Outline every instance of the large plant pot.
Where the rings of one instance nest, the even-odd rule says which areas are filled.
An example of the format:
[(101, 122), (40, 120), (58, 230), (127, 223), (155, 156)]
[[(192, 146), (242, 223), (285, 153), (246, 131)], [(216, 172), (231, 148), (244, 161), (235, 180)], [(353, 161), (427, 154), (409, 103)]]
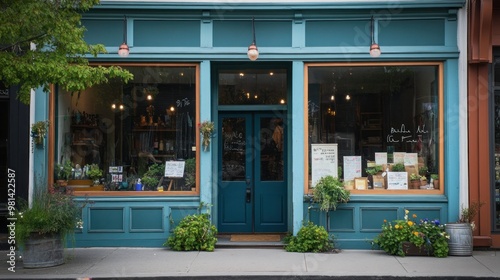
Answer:
[(469, 223), (452, 223), (444, 225), (446, 232), (451, 236), (448, 243), (449, 247), (449, 253), (447, 253), (451, 256), (472, 256), (473, 248), (473, 240), (472, 229)]
[(61, 235), (59, 234), (41, 234), (33, 233), (24, 244), (23, 263), (24, 268), (42, 268), (60, 265), (64, 263), (64, 248)]

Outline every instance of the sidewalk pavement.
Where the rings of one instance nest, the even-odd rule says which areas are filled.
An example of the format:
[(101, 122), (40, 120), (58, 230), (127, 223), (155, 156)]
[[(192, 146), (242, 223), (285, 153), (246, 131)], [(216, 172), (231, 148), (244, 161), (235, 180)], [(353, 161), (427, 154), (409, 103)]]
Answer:
[(216, 248), (214, 252), (178, 252), (163, 248), (73, 248), (66, 249), (67, 260), (65, 264), (50, 268), (24, 269), (20, 261), (16, 262), (15, 272), (8, 271), (7, 251), (0, 251), (0, 279), (203, 279), (369, 279), (397, 279), (401, 278), (422, 279), (500, 279), (500, 251), (474, 251), (473, 256), (467, 257), (458, 257), (450, 256), (446, 258), (424, 257), (399, 257), (391, 256), (379, 250), (342, 250), (337, 253), (291, 253), (279, 248)]

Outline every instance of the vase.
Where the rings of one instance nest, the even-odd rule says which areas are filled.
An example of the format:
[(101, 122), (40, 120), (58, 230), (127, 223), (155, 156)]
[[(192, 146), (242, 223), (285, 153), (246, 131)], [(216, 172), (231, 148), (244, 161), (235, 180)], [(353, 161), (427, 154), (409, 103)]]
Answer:
[(64, 249), (61, 234), (55, 233), (42, 234), (32, 233), (24, 244), (23, 256), (22, 254), (24, 268), (40, 268), (60, 265), (64, 263)]
[(432, 248), (428, 248), (428, 247), (424, 245), (420, 246), (417, 246), (410, 242), (407, 241), (402, 243), (403, 253), (404, 251), (405, 256), (432, 256)]

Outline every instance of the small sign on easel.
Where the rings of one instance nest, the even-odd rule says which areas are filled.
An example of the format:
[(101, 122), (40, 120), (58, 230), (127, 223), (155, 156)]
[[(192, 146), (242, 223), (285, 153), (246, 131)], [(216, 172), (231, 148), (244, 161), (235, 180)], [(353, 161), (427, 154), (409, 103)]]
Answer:
[[(166, 161), (165, 164), (165, 168), (164, 177), (169, 178), (184, 178), (185, 161)], [(170, 180), (169, 186), (168, 187), (168, 191), (170, 191), (172, 187), (174, 180)]]

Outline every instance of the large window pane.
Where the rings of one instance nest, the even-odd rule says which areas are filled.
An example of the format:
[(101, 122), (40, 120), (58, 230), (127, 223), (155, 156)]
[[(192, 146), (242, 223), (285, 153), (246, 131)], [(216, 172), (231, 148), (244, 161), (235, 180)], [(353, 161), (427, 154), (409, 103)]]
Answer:
[[(61, 93), (58, 97), (58, 128), (57, 132), (58, 144), (56, 162), (70, 161), (75, 169), (82, 168), (91, 164), (97, 164), (105, 172), (103, 185), (105, 190), (135, 190), (135, 184), (140, 178), (146, 191), (190, 191), (196, 187), (196, 97), (196, 66), (125, 66), (134, 76), (134, 80), (126, 84), (116, 81), (94, 87), (78, 94)], [(164, 177), (165, 165), (173, 167), (177, 164), (184, 169), (182, 173), (167, 172), (170, 177)], [(81, 175), (78, 171), (72, 179), (84, 179), (86, 175)], [(110, 170), (111, 166), (119, 169)]]
[[(367, 167), (377, 166), (386, 171), (391, 171), (392, 166), (399, 161), (404, 162), (409, 178), (412, 172), (428, 179), (418, 189), (434, 189), (430, 182), (430, 175), (439, 173), (439, 89), (439, 65), (389, 66), (352, 66), (308, 66), (308, 145), (322, 143), (338, 143), (338, 165), (345, 171), (339, 175), (348, 183), (358, 177), (368, 179), (367, 189), (374, 188), (373, 179), (367, 172)], [(353, 178), (352, 166), (344, 166), (344, 156), (357, 156), (357, 162), (362, 162), (357, 175)], [(380, 185), (375, 184), (375, 188), (387, 189), (387, 176)], [(409, 164), (413, 157), (415, 164)], [(383, 157), (375, 158), (376, 154)], [(408, 159), (402, 159), (406, 154)], [(311, 176), (311, 167), (308, 174)], [(386, 156), (387, 160), (382, 159)]]

